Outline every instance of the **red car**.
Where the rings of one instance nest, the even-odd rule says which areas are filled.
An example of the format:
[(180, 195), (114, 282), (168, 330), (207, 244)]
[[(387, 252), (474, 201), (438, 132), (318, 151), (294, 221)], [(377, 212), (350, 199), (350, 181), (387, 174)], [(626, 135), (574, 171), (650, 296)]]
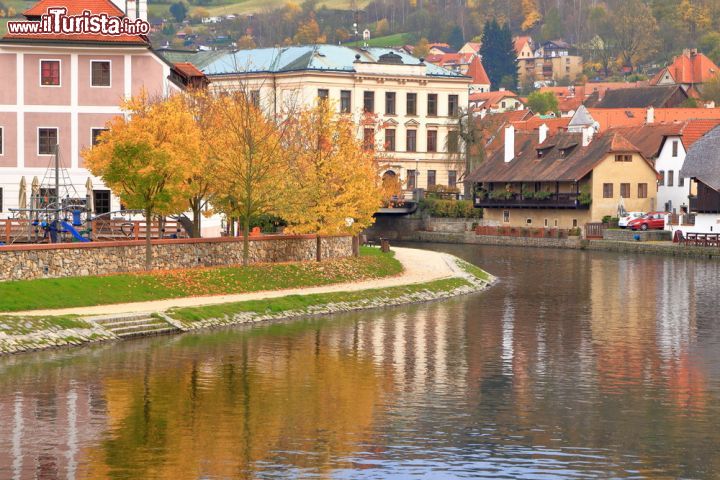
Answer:
[(641, 217), (631, 220), (628, 224), (627, 228), (635, 230), (662, 229), (664, 229), (666, 216), (670, 214), (666, 212), (650, 212)]

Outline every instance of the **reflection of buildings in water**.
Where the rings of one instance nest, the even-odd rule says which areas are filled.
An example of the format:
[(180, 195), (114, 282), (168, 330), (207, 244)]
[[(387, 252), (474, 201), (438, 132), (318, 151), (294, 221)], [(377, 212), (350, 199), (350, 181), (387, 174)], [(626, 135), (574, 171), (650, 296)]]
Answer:
[(657, 314), (657, 344), (664, 361), (676, 359), (688, 350), (690, 344), (695, 334), (696, 311), (695, 294), (695, 279), (693, 270), (688, 261), (665, 260), (662, 264), (662, 273), (656, 296), (658, 305)]
[(42, 391), (43, 383), (37, 382), (38, 391), (30, 395), (18, 392), (13, 395), (0, 397), (0, 411), (8, 421), (0, 422), (0, 477), (16, 479), (35, 478), (41, 479), (52, 478), (66, 478), (73, 479), (77, 477), (78, 464), (81, 460), (80, 445), (98, 439), (105, 428), (104, 413), (93, 407), (93, 397), (99, 394), (95, 385), (81, 385), (71, 382), (52, 385), (51, 390)]

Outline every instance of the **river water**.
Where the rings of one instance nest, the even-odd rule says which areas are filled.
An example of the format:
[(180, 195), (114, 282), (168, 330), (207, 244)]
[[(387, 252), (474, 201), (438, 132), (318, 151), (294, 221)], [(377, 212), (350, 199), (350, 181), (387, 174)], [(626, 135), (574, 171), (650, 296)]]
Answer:
[(0, 360), (0, 479), (62, 479), (379, 478), (720, 478), (720, 263), (662, 257), (500, 247), (429, 245), (424, 248), (448, 251), (485, 268), (501, 280), (487, 292), (443, 302), (278, 324), (229, 329), (11, 357)]

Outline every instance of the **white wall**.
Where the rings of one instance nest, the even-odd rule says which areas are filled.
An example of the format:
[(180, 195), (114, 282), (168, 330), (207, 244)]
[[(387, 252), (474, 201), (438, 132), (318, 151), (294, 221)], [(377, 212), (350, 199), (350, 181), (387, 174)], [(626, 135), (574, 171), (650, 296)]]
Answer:
[[(660, 154), (655, 165), (656, 170), (663, 173), (665, 178), (664, 185), (658, 187), (657, 202), (657, 210), (664, 210), (667, 202), (671, 201), (673, 210), (679, 213), (682, 205), (688, 206), (688, 196), (690, 192), (691, 181), (687, 178), (681, 180), (679, 174), (684, 162), (686, 155), (686, 151), (681, 138), (677, 137), (667, 137)], [(673, 171), (673, 186), (668, 186), (669, 171)], [(677, 142), (677, 156), (673, 158), (673, 142)]]

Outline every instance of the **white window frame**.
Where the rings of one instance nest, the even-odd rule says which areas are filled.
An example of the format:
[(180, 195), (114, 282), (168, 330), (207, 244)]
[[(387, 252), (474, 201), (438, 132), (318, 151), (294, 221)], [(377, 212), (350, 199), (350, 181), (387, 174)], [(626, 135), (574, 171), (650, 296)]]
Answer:
[(4, 151), (5, 136), (4, 127), (0, 125), (0, 157), (4, 156), (4, 155), (5, 149)]
[(60, 128), (51, 126), (38, 126), (37, 129), (36, 144), (36, 148), (37, 156), (41, 156), (45, 157), (55, 155), (53, 154), (45, 154), (39, 152), (40, 142), (39, 143), (40, 137), (39, 133), (41, 129), (53, 129), (57, 131), (57, 145), (60, 146)]
[[(112, 73), (113, 71), (112, 60), (96, 59), (98, 60), (90, 60), (90, 88), (112, 88)], [(110, 67), (109, 76), (109, 81), (110, 79), (109, 85), (93, 85), (93, 63), (108, 63)]]
[(92, 148), (96, 145), (93, 144), (93, 139), (94, 137), (93, 132), (96, 130), (100, 130), (105, 131), (110, 130), (106, 127), (91, 127), (90, 130), (90, 140), (89, 144), (90, 148)]
[[(63, 73), (62, 60), (60, 59), (54, 58), (41, 58), (38, 63), (38, 79), (40, 87), (45, 88), (62, 88), (62, 71)], [(43, 85), (42, 80), (42, 62), (57, 62), (59, 65), (59, 76), (58, 74), (59, 84), (57, 85)]]

